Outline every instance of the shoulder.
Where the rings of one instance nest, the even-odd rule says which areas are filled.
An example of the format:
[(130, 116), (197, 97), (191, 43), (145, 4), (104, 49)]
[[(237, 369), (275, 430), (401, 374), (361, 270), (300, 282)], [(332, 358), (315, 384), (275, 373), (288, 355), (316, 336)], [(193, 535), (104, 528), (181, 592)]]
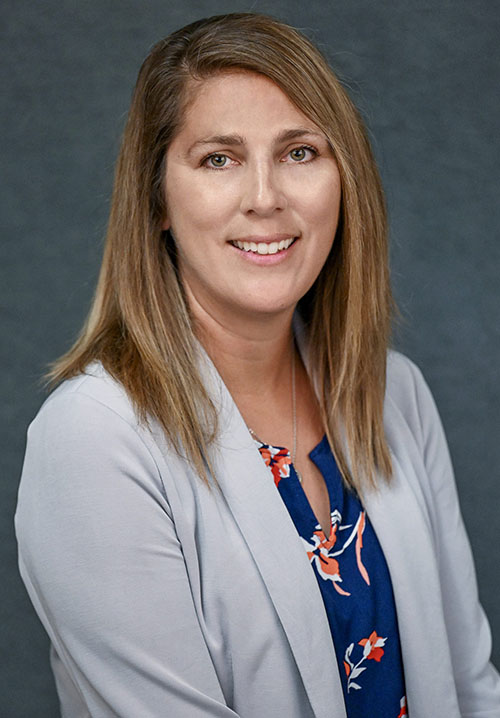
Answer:
[(42, 423), (50, 418), (59, 417), (61, 422), (75, 418), (82, 420), (95, 418), (96, 414), (105, 413), (110, 417), (114, 414), (116, 419), (120, 419), (135, 429), (139, 423), (133, 405), (124, 389), (104, 368), (100, 362), (94, 362), (86, 368), (84, 373), (63, 382), (51, 393), (42, 406), (33, 423)]
[[(123, 387), (108, 374), (100, 364), (91, 364), (85, 373), (62, 383), (48, 398), (29, 427), (18, 501), (17, 518), (18, 526), (23, 517), (32, 517), (33, 512), (47, 510), (47, 516), (74, 516), (87, 506), (89, 512), (99, 511), (113, 513), (116, 501), (126, 502), (131, 495), (131, 506), (137, 499), (136, 492), (141, 491), (164, 505), (166, 498), (164, 480), (168, 472), (163, 455), (148, 425), (141, 424)], [(64, 515), (63, 503), (68, 511)]]
[(425, 381), (420, 370), (413, 361), (399, 352), (394, 350), (389, 350), (387, 358), (387, 395), (399, 403), (420, 390), (425, 385)]
[(429, 387), (419, 367), (406, 356), (394, 350), (390, 350), (387, 359), (386, 390), (386, 399), (394, 403), (404, 412), (413, 410), (418, 407), (421, 411), (425, 411), (425, 405), (433, 401)]
[(446, 486), (445, 493), (450, 495), (452, 502), (455, 501), (455, 490), (452, 467), (447, 443), (441, 420), (431, 392), (419, 368), (406, 357), (396, 352), (390, 352), (387, 365), (387, 384), (384, 411), (384, 422), (387, 438), (392, 450), (399, 454), (407, 456), (415, 468), (418, 462), (423, 461), (426, 476), (432, 479), (433, 492), (443, 491)]
[(99, 469), (101, 474), (107, 466), (110, 474), (116, 466), (123, 470), (127, 461), (129, 466), (150, 465), (150, 474), (158, 474), (157, 468), (162, 458), (149, 424), (139, 420), (132, 403), (123, 387), (109, 375), (99, 363), (92, 363), (85, 373), (63, 382), (46, 400), (29, 427), (23, 476), (30, 466), (39, 475), (43, 466), (52, 477), (56, 473), (60, 476), (65, 472), (88, 472)]
[(387, 364), (386, 391), (384, 412), (386, 424), (390, 434), (409, 429), (414, 438), (423, 450), (426, 445), (430, 436), (443, 431), (436, 406), (430, 390), (419, 368), (407, 357), (397, 351), (390, 351), (388, 355)]

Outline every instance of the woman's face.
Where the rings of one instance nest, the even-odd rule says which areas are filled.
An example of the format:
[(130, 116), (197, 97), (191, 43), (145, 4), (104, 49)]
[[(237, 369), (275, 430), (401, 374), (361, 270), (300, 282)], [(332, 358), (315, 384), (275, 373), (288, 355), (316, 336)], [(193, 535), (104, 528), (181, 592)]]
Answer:
[(260, 315), (291, 313), (297, 302), (314, 283), (330, 251), (337, 226), (341, 192), (338, 168), (325, 136), (288, 98), (278, 86), (262, 75), (244, 72), (231, 72), (217, 75), (202, 82), (196, 88), (195, 99), (187, 110), (183, 126), (167, 151), (166, 188), (167, 214), (163, 225), (175, 238), (181, 277), (191, 304), (200, 306), (217, 320), (255, 318)]

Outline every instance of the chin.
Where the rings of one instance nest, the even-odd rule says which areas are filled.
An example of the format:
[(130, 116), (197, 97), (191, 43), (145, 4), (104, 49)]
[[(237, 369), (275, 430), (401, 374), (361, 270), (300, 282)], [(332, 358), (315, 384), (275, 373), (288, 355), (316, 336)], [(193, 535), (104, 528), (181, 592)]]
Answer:
[(297, 303), (298, 299), (290, 300), (278, 299), (274, 300), (268, 296), (262, 298), (261, 301), (255, 301), (254, 297), (244, 308), (242, 308), (245, 313), (250, 314), (253, 318), (260, 316), (264, 319), (277, 315), (282, 315), (289, 312), (292, 313)]

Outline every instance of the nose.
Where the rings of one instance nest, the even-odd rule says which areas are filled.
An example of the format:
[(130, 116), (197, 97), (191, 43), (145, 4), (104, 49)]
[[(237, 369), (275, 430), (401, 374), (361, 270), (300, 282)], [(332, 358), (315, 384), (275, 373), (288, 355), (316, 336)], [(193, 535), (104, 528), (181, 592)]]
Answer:
[(246, 214), (253, 213), (259, 216), (270, 216), (276, 211), (281, 211), (287, 207), (288, 202), (279, 171), (274, 167), (273, 163), (263, 161), (247, 165), (241, 196), (241, 211)]

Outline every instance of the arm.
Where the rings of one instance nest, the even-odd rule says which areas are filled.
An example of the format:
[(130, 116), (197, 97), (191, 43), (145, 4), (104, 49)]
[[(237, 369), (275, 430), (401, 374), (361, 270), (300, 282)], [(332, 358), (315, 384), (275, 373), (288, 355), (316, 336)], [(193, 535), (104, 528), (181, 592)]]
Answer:
[(80, 696), (90, 716), (127, 718), (210, 717), (226, 718), (237, 715), (227, 706), (195, 613), (182, 553), (157, 466), (135, 428), (115, 412), (94, 399), (78, 393), (70, 393), (54, 398), (46, 405), (30, 429), (16, 516), (16, 525), (21, 573), (33, 602), (58, 655), (74, 684), (67, 693)]
[(491, 635), (488, 623), (479, 601), (473, 558), (461, 514), (448, 448), (439, 416), (430, 391), (418, 369), (410, 363), (415, 390), (420, 425), (416, 434), (420, 439), (422, 452), (427, 471), (434, 512), (434, 522), (445, 617), (461, 713), (463, 718), (500, 718), (500, 677), (490, 662), (491, 646)]

